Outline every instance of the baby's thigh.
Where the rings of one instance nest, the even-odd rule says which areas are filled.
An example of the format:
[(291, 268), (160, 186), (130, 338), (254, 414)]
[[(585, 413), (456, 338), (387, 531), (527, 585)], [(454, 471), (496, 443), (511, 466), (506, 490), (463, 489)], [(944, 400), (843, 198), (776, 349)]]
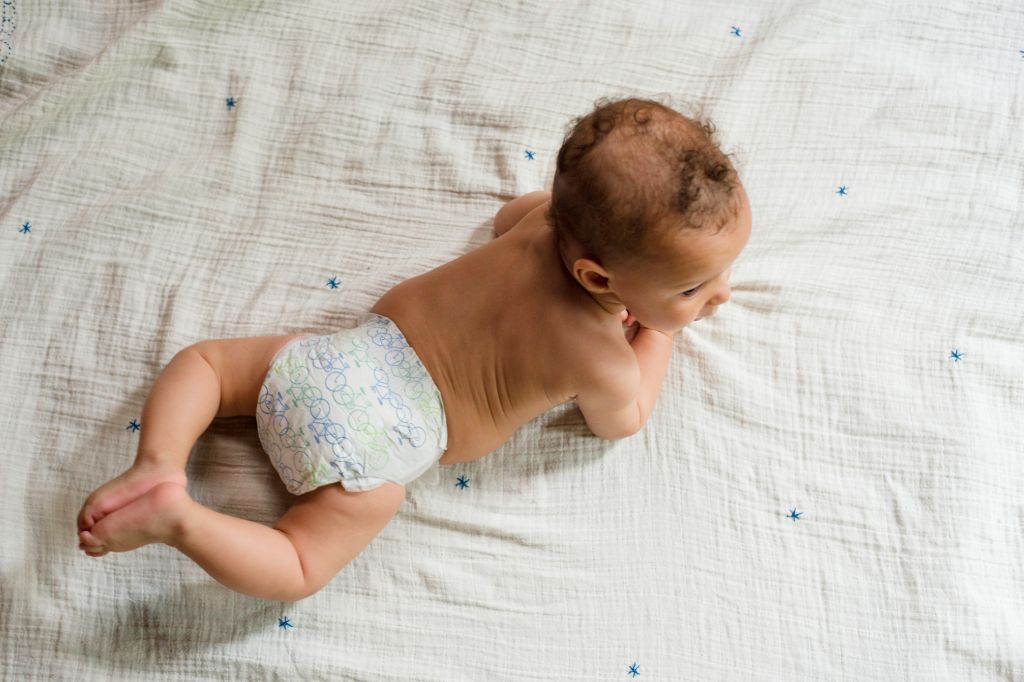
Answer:
[(359, 554), (396, 514), (405, 498), (405, 487), (397, 483), (387, 482), (379, 487), (365, 492), (348, 492), (339, 484), (329, 484), (298, 497), (293, 505), (274, 527), (288, 535), (300, 557), (308, 587), (312, 591), (319, 589)]
[(263, 381), (274, 357), (287, 343), (305, 334), (282, 335), (206, 340), (196, 344), (192, 347), (203, 356), (220, 378), (221, 396), (217, 417), (254, 416)]

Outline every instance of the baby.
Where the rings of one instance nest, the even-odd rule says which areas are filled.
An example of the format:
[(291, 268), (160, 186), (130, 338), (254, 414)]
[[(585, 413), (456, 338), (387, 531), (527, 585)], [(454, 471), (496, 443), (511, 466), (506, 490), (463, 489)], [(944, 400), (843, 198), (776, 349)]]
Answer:
[[(267, 599), (295, 601), (318, 591), (377, 535), (397, 512), (405, 497), (405, 485), (434, 465), (476, 460), (499, 447), (517, 428), (557, 405), (574, 398), (589, 428), (598, 438), (619, 439), (636, 433), (651, 415), (669, 361), (675, 332), (694, 321), (711, 315), (729, 299), (731, 266), (748, 241), (752, 221), (749, 200), (732, 164), (713, 140), (714, 129), (651, 100), (606, 101), (576, 121), (559, 150), (552, 191), (528, 193), (505, 204), (493, 218), (497, 238), (440, 267), (397, 284), (383, 295), (356, 327), (327, 335), (300, 334), (201, 341), (178, 352), (157, 378), (144, 405), (138, 453), (132, 467), (88, 496), (77, 518), (79, 547), (93, 557), (159, 542), (176, 547), (228, 588)], [(255, 414), (260, 441), (289, 491), (298, 497), (274, 527), (218, 513), (192, 500), (186, 490), (185, 466), (193, 444), (213, 418)]]

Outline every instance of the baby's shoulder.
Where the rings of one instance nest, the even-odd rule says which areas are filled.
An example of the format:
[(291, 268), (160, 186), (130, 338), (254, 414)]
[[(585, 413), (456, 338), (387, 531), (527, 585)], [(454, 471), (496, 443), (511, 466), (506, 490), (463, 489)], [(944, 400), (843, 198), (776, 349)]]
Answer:
[(635, 354), (621, 331), (610, 330), (606, 327), (594, 325), (588, 329), (585, 322), (581, 320), (580, 324), (569, 326), (571, 338), (567, 338), (564, 344), (566, 360), (566, 370), (573, 374), (581, 384), (601, 384), (616, 377), (630, 376), (638, 370)]

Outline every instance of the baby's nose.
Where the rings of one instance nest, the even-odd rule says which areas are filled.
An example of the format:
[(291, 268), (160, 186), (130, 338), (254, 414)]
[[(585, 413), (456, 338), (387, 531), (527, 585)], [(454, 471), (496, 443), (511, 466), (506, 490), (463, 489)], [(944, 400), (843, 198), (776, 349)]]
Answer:
[(732, 266), (721, 275), (721, 282), (716, 292), (708, 301), (708, 305), (720, 306), (731, 299), (731, 288), (729, 282), (732, 270)]
[(708, 300), (707, 305), (717, 307), (727, 302), (731, 297), (731, 289), (728, 282), (724, 282), (718, 289), (712, 297)]

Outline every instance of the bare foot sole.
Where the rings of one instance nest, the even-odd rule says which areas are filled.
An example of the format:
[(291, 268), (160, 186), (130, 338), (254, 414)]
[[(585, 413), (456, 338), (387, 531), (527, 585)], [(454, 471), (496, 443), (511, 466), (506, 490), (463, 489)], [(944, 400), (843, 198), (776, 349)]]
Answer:
[(90, 556), (99, 557), (111, 552), (120, 552), (132, 550), (147, 544), (168, 541), (172, 539), (191, 500), (183, 485), (165, 482), (157, 485), (130, 503), (105, 516), (90, 529), (79, 531), (80, 549)]
[(77, 527), (78, 531), (89, 530), (106, 516), (126, 506), (161, 483), (172, 483), (185, 487), (187, 483), (187, 477), (182, 469), (165, 465), (151, 464), (136, 464), (127, 471), (96, 489), (86, 500), (81, 509), (77, 518)]

